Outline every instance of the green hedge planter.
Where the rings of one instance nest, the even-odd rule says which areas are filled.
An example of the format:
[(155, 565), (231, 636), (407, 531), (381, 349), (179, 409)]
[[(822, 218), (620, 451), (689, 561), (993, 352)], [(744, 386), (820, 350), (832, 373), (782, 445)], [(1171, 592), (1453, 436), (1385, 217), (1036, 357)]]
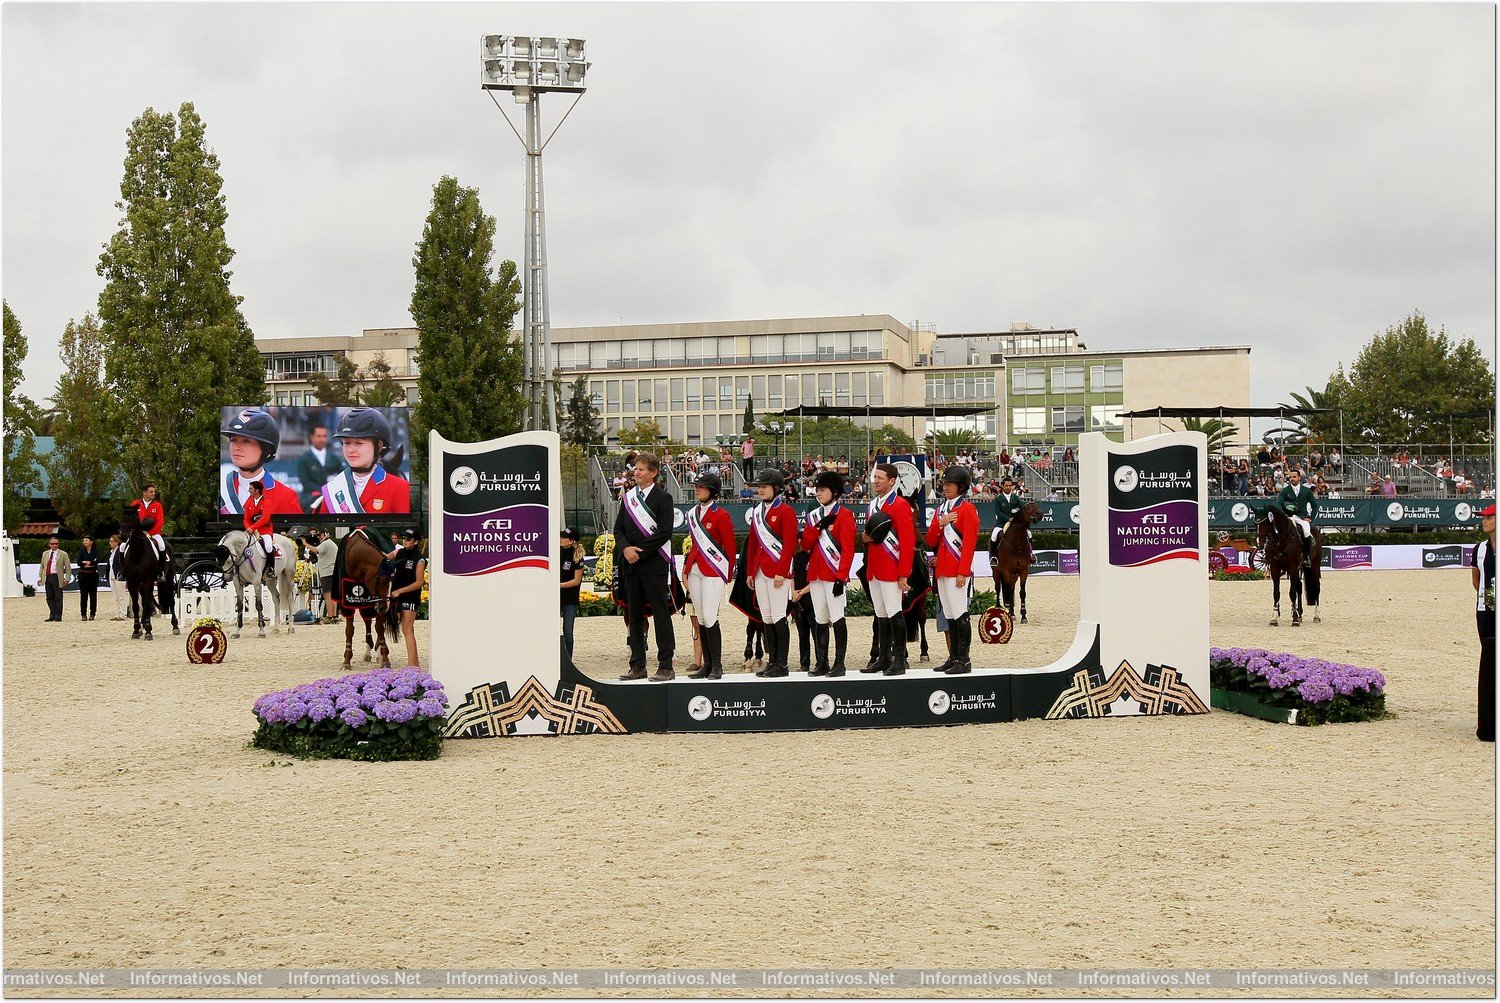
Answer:
[(1211, 687), (1211, 706), (1216, 709), (1225, 710), (1276, 723), (1297, 724), (1298, 709), (1273, 706), (1264, 702), (1250, 694)]

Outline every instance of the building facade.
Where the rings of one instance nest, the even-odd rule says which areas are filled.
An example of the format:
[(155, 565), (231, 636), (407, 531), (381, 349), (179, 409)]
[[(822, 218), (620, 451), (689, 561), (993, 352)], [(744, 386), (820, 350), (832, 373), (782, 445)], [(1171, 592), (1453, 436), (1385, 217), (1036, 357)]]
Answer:
[[(989, 444), (1063, 451), (1084, 431), (1101, 431), (1128, 438), (1182, 426), (1178, 423), (1122, 419), (1121, 414), (1153, 407), (1244, 406), (1250, 404), (1249, 346), (1090, 351), (1074, 329), (1039, 329), (1022, 323), (1000, 332), (938, 335), (929, 325), (907, 325), (886, 314), (831, 317), (552, 329), (553, 364), (564, 389), (582, 376), (602, 415), (601, 439), (608, 441), (639, 420), (653, 420), (670, 441), (704, 446), (741, 432), (747, 404), (761, 420), (800, 405), (883, 406), (988, 405), (993, 411), (967, 418), (916, 419), (910, 427), (918, 437), (934, 430), (971, 429)], [(273, 405), (316, 404), (309, 374), (334, 372), (340, 354), (362, 367), (382, 353), (414, 403), (418, 392), (415, 328), (365, 330), (360, 337), (258, 340)], [(1248, 443), (1248, 424), (1243, 422), (1238, 443)], [(856, 419), (856, 424), (880, 425), (886, 419)]]

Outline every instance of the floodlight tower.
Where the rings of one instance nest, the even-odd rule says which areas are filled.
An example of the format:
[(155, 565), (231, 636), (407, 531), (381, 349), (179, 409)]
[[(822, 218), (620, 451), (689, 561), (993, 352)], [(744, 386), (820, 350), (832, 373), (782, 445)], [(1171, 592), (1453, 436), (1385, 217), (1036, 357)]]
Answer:
[[(556, 429), (555, 405), (551, 389), (552, 373), (541, 153), (584, 93), (587, 66), (583, 39), (498, 35), (482, 36), (482, 63), (481, 86), (500, 109), (493, 91), (512, 91), (515, 101), (525, 107), (525, 138), (505, 116), (526, 151), (525, 196), (525, 257), (523, 287), (523, 343), (525, 354), (525, 384), (528, 400), (524, 429)], [(576, 94), (575, 101), (545, 140), (541, 140), (539, 94), (550, 91)]]

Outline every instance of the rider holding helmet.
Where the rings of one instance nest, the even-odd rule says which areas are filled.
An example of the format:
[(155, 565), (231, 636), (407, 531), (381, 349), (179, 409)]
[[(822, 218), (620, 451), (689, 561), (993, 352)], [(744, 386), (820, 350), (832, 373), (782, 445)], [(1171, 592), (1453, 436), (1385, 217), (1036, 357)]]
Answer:
[(333, 436), (343, 443), (343, 456), (348, 468), (332, 478), (320, 488), (313, 502), (313, 511), (320, 513), (346, 514), (350, 513), (401, 514), (410, 513), (410, 485), (403, 477), (385, 470), (380, 461), (391, 445), (392, 433), (388, 421), (377, 408), (355, 407), (344, 413)]
[(732, 581), (736, 557), (736, 540), (731, 515), (718, 504), (723, 480), (715, 473), (705, 470), (693, 481), (697, 503), (688, 513), (687, 522), (692, 547), (684, 561), (686, 583), (699, 625), (703, 646), (703, 659), (699, 670), (689, 673), (689, 677), (718, 679), (722, 677), (722, 627), (719, 621), (719, 610), (728, 585)]
[(264, 464), (276, 458), (280, 443), (280, 430), (277, 420), (265, 408), (253, 407), (242, 410), (225, 422), (220, 435), (229, 439), (229, 454), (233, 469), (225, 472), (220, 484), (220, 514), (243, 514), (250, 493), (249, 484), (253, 481), (259, 482), (264, 491), (262, 507), (267, 514), (303, 514), (303, 509), (296, 492), (264, 470)]

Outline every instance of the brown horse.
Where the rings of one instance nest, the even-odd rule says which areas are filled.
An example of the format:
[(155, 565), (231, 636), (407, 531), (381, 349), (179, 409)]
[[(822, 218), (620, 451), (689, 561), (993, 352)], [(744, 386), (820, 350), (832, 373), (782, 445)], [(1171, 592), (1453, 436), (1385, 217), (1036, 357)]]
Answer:
[(1307, 600), (1314, 608), (1314, 622), (1319, 622), (1321, 535), (1317, 527), (1312, 527), (1312, 550), (1310, 566), (1303, 568), (1304, 549), (1301, 535), (1289, 516), (1276, 505), (1257, 510), (1259, 558), (1261, 565), (1272, 576), (1274, 613), (1269, 625), (1278, 626), (1281, 613), (1280, 581), (1283, 574), (1289, 578), (1288, 596), (1292, 617), (1292, 626), (1300, 626), (1303, 618), (1303, 587), (1305, 578)]
[(1028, 535), (1029, 528), (1044, 517), (1043, 510), (1034, 502), (1027, 502), (1009, 523), (1004, 533), (998, 541), (992, 541), (989, 547), (990, 561), (1006, 609), (1014, 619), (1016, 612), (1016, 587), (1019, 582), (1020, 613), (1018, 623), (1027, 623), (1026, 596), (1026, 583), (1032, 558), (1032, 552)]
[[(354, 616), (357, 610), (364, 620), (367, 648), (363, 660), (370, 663), (376, 644), (371, 632), (372, 619), (375, 623), (381, 668), (390, 668), (389, 653), (386, 637), (388, 610), (389, 577), (381, 572), (386, 556), (359, 529), (344, 537), (343, 546), (344, 581), (335, 583), (340, 609), (344, 617), (346, 630), (343, 664), (344, 671), (350, 669), (353, 656)], [(360, 605), (352, 606), (345, 603), (345, 598), (362, 600)], [(393, 638), (399, 633), (399, 628), (392, 625)]]

